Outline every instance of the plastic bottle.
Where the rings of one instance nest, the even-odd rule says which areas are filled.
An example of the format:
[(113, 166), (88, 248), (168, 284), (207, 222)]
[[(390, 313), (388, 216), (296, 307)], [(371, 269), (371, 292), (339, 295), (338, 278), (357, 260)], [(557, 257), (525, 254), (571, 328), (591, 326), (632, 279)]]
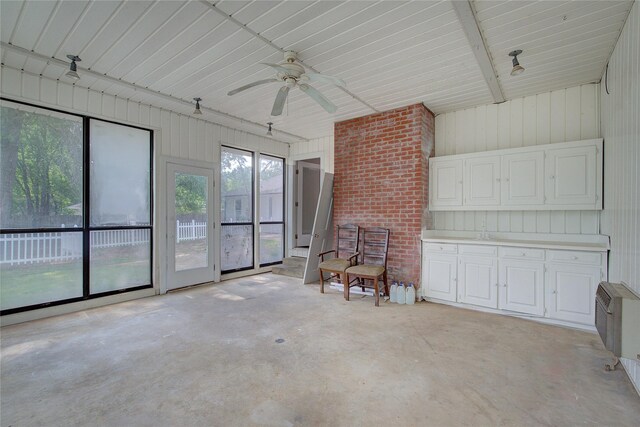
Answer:
[(393, 281), (393, 282), (390, 288), (390, 302), (393, 303), (397, 302), (397, 291), (398, 285), (396, 281)]
[(406, 289), (406, 304), (411, 305), (415, 304), (415, 288), (413, 284), (414, 283), (409, 283)]
[(398, 304), (405, 304), (405, 298), (406, 298), (405, 294), (405, 290), (404, 283), (402, 282), (401, 281), (397, 288), (396, 295), (396, 300)]

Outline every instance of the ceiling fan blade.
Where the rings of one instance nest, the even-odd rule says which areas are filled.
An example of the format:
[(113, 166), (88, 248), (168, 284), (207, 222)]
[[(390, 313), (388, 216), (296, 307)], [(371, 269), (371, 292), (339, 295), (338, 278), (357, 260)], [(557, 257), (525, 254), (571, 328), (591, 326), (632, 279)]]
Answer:
[(314, 88), (306, 84), (299, 84), (300, 89), (303, 91), (323, 107), (327, 112), (332, 113), (337, 112), (337, 107), (318, 91)]
[(290, 72), (291, 71), (281, 65), (270, 63), (261, 63), (262, 65), (266, 65), (271, 67), (278, 71), (279, 72), (281, 72), (285, 74), (289, 74)]
[(269, 79), (267, 79), (256, 81), (240, 87), (229, 92), (228, 91), (228, 96), (231, 96), (236, 94), (240, 92), (256, 86), (268, 83), (274, 82), (278, 82), (280, 80), (273, 78)]
[(287, 96), (290, 89), (289, 86), (283, 86), (278, 92), (274, 103), (272, 109), (271, 116), (278, 116), (282, 114), (282, 113)]
[(339, 78), (327, 75), (316, 73), (304, 73), (308, 77), (310, 82), (317, 82), (330, 83), (340, 87), (346, 87), (345, 81)]

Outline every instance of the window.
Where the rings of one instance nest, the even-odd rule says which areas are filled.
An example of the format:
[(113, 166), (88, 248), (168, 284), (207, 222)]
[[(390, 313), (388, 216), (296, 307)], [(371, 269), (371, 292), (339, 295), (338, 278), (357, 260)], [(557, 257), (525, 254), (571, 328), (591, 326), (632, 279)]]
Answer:
[(4, 314), (100, 296), (118, 291), (151, 287), (151, 180), (152, 132), (2, 99), (0, 108), (2, 143), (0, 161), (0, 311)]
[(223, 147), (221, 155), (221, 267), (222, 273), (249, 269), (253, 268), (253, 235), (254, 231), (253, 224), (253, 153), (247, 151)]
[(260, 186), (259, 190), (260, 198), (260, 265), (264, 266), (279, 263), (281, 263), (284, 255), (284, 160), (279, 158), (266, 155), (260, 155)]

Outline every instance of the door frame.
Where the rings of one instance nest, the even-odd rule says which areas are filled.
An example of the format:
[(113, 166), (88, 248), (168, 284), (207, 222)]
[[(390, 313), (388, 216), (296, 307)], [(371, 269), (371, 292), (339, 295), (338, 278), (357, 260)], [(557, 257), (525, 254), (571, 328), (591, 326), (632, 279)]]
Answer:
[[(287, 159), (287, 165), (286, 182), (291, 184), (287, 186), (286, 193), (287, 206), (286, 215), (287, 219), (286, 224), (286, 256), (291, 256), (290, 250), (295, 247), (295, 235), (297, 228), (297, 221), (295, 207), (295, 200), (297, 188), (297, 181), (295, 177), (295, 168), (297, 161), (302, 161), (315, 158), (320, 158), (320, 181), (322, 186), (324, 179), (326, 160), (325, 155), (323, 151), (314, 151), (291, 155)], [(295, 181), (296, 185), (292, 185)]]
[(219, 178), (219, 168), (215, 162), (208, 162), (196, 160), (192, 160), (170, 156), (161, 155), (157, 158), (158, 174), (155, 188), (158, 193), (156, 200), (156, 219), (158, 238), (158, 262), (155, 268), (158, 279), (158, 290), (161, 295), (168, 292), (168, 270), (169, 266), (168, 257), (168, 223), (167, 219), (168, 213), (168, 196), (167, 192), (168, 166), (169, 163), (212, 170), (213, 172), (213, 193), (210, 198), (210, 204), (212, 204), (213, 214), (213, 240), (212, 249), (214, 252), (214, 269), (213, 282), (220, 282), (220, 271), (218, 267), (220, 264), (220, 258), (219, 254), (220, 248), (220, 229), (219, 225), (220, 217), (219, 209), (214, 208), (219, 205), (219, 185), (217, 185)]
[[(318, 204), (322, 191), (324, 174), (321, 173), (321, 166), (317, 163), (312, 163), (305, 160), (300, 160), (295, 163), (295, 167), (298, 172), (296, 175), (296, 190), (295, 199), (298, 204), (294, 203), (294, 210), (296, 217), (296, 235), (299, 237), (294, 236), (294, 243), (296, 247), (305, 246), (309, 246), (310, 244), (315, 224), (315, 215), (311, 226), (312, 230), (308, 235), (308, 244), (305, 245), (304, 236), (302, 229), (302, 225), (303, 217), (302, 212), (304, 205), (302, 201), (304, 198), (304, 192), (302, 188), (304, 179), (304, 173), (300, 173), (300, 167), (302, 162), (302, 168), (306, 168), (310, 170), (318, 171), (318, 197), (316, 201)], [(301, 245), (301, 240), (303, 241)]]

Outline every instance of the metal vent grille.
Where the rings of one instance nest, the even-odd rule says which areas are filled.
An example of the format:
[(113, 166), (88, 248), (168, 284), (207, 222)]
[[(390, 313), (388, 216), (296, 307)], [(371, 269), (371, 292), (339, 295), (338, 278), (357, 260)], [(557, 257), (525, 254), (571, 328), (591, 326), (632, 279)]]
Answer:
[(608, 308), (609, 306), (611, 301), (611, 297), (602, 286), (599, 286), (597, 290), (596, 297), (599, 301), (600, 300), (604, 307)]

